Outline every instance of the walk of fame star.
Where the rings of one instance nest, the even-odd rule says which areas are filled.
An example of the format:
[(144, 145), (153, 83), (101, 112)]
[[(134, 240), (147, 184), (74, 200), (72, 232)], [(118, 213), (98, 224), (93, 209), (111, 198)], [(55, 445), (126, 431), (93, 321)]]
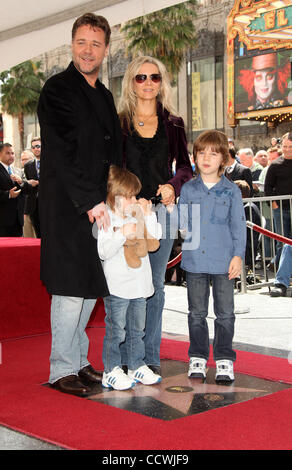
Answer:
[(107, 390), (98, 385), (88, 399), (122, 409), (165, 420), (171, 420), (199, 413), (220, 407), (245, 401), (291, 387), (286, 384), (273, 382), (242, 374), (236, 374), (235, 381), (232, 385), (216, 385), (214, 369), (209, 369), (206, 382), (196, 379), (190, 379), (187, 375), (187, 363), (175, 361), (162, 361), (162, 373), (163, 379), (161, 383), (151, 386), (145, 386), (139, 383), (132, 389), (124, 391)]

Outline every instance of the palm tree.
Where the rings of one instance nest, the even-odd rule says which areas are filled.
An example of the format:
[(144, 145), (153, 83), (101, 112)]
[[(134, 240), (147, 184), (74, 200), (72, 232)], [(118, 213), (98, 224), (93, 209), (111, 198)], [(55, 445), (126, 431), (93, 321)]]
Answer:
[(36, 113), (37, 106), (40, 93), (45, 77), (43, 73), (40, 70), (41, 63), (30, 60), (13, 67), (8, 71), (0, 73), (1, 97), (2, 110), (7, 113), (18, 118), (18, 126), (20, 137), (20, 142), (21, 150), (24, 150), (24, 116), (30, 114)]
[(122, 27), (121, 31), (126, 33), (126, 38), (128, 41), (128, 50), (134, 56), (139, 54), (150, 55), (158, 58), (164, 63), (172, 77), (178, 72), (183, 61), (187, 48), (194, 47), (196, 40), (196, 36), (193, 21), (196, 16), (195, 7), (197, 4), (197, 0), (190, 0), (190, 1), (169, 7), (145, 16), (129, 21)]

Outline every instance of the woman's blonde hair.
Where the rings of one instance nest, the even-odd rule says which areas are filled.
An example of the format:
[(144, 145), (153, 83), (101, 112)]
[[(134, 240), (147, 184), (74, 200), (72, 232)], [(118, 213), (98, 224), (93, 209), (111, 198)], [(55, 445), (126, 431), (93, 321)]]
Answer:
[(143, 64), (148, 63), (156, 65), (161, 76), (161, 84), (157, 100), (161, 103), (163, 108), (167, 109), (172, 114), (177, 114), (173, 107), (172, 100), (172, 90), (168, 73), (163, 63), (157, 59), (150, 56), (138, 56), (129, 64), (125, 73), (122, 84), (122, 91), (120, 100), (118, 106), (118, 111), (121, 122), (126, 119), (129, 128), (137, 106), (137, 99), (133, 85), (135, 77), (139, 72), (140, 69)]
[[(200, 134), (194, 143), (193, 150), (194, 162), (196, 164), (197, 154), (200, 151), (205, 150), (206, 147), (211, 147), (212, 151), (217, 153), (221, 153), (222, 157), (222, 162), (219, 168), (218, 174), (221, 175), (224, 171), (224, 169), (227, 165), (229, 158), (229, 149), (228, 140), (227, 136), (223, 132), (215, 130), (207, 130)], [(200, 171), (197, 165), (196, 166), (196, 171), (199, 175)]]
[(109, 172), (107, 186), (107, 199), (106, 201), (111, 210), (115, 210), (115, 197), (121, 196), (127, 198), (138, 195), (141, 190), (142, 186), (140, 181), (138, 177), (126, 169), (111, 165)]

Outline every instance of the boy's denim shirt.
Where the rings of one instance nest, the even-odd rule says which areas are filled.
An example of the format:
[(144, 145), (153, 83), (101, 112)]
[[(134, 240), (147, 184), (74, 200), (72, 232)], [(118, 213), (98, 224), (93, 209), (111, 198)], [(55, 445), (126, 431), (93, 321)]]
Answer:
[(241, 192), (235, 183), (228, 180), (225, 176), (221, 176), (220, 181), (210, 189), (204, 184), (200, 176), (183, 185), (178, 205), (180, 230), (186, 230), (184, 242), (182, 248), (182, 260), (181, 267), (186, 271), (196, 273), (222, 274), (227, 273), (231, 259), (235, 256), (240, 256), (244, 261), (246, 242), (246, 222)]

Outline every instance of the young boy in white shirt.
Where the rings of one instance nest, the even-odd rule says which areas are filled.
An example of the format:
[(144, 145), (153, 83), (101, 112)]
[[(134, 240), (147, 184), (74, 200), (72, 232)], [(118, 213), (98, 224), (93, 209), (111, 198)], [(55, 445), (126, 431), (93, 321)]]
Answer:
[[(109, 215), (111, 223), (107, 231), (100, 229), (98, 233), (98, 252), (101, 259), (110, 294), (104, 300), (106, 315), (106, 332), (103, 347), (103, 356), (104, 370), (102, 382), (103, 387), (124, 390), (131, 388), (138, 382), (148, 386), (161, 382), (161, 376), (152, 372), (144, 362), (145, 348), (143, 340), (146, 314), (146, 299), (154, 293), (151, 268), (148, 255), (142, 257), (140, 267), (134, 268), (129, 267), (126, 261), (124, 253), (124, 246), (127, 238), (134, 238), (136, 234), (136, 219), (130, 216), (137, 205), (142, 209), (147, 232), (156, 239), (160, 239), (162, 231), (155, 214), (151, 211), (152, 203), (144, 199), (137, 200), (136, 195), (141, 191), (141, 184), (138, 178), (128, 170), (112, 166), (109, 173), (107, 202)], [(127, 375), (122, 369), (122, 365), (126, 365), (128, 369)]]

